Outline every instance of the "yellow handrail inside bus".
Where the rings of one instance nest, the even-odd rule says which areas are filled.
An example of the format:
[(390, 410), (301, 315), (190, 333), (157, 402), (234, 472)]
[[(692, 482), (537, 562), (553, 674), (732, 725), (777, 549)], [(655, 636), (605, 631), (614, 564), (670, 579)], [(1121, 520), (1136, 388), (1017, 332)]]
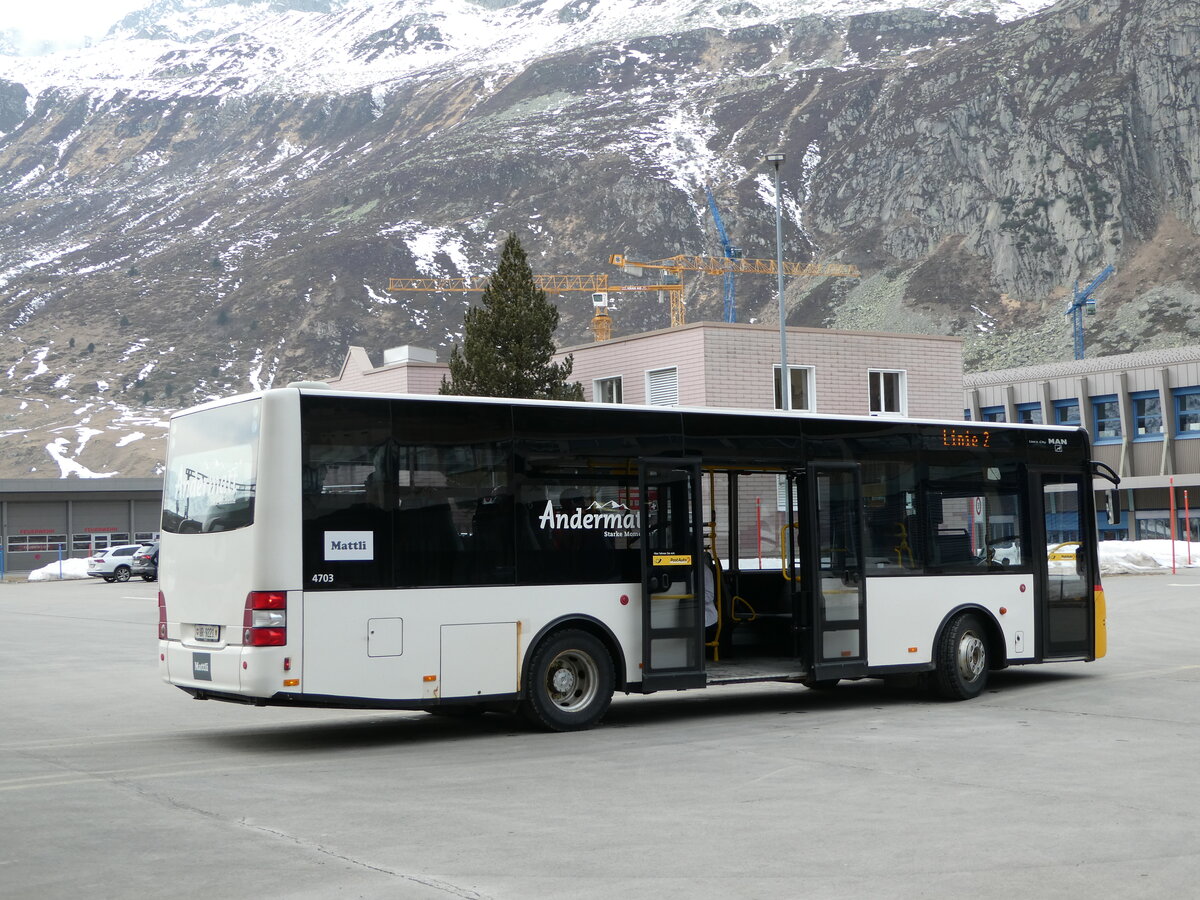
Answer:
[(790, 582), (794, 580), (791, 576), (789, 572), (786, 558), (788, 545), (787, 540), (787, 532), (797, 527), (795, 524), (785, 524), (780, 531), (780, 547), (781, 573), (784, 579)]
[[(713, 662), (719, 662), (719, 645), (725, 621), (725, 591), (722, 565), (717, 550), (718, 539), (715, 491), (715, 479), (716, 469), (707, 469), (709, 484), (709, 509), (712, 515), (702, 524), (708, 531), (708, 542), (706, 549), (713, 561), (714, 573), (714, 602), (717, 614), (716, 628), (712, 640), (705, 642), (705, 646), (713, 649)], [(754, 621), (757, 617), (756, 611), (748, 601), (739, 595), (735, 594), (728, 600), (729, 620), (734, 623)], [(737, 609), (739, 602), (750, 612), (746, 618), (737, 617)], [(698, 575), (703, 580), (703, 570)], [(708, 565), (702, 559), (701, 565)]]
[(903, 568), (903, 555), (907, 553), (909, 560), (909, 568), (915, 568), (915, 562), (912, 551), (907, 539), (907, 528), (903, 522), (897, 522), (896, 524), (900, 540), (897, 546), (892, 549), (897, 555), (897, 565)]

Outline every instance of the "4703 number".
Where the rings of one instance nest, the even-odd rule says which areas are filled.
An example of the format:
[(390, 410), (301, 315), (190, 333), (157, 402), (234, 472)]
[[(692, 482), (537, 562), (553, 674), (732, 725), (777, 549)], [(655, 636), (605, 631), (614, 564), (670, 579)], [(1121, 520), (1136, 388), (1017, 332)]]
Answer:
[(334, 583), (334, 575), (330, 573), (319, 573), (312, 575), (311, 580), (314, 583)]

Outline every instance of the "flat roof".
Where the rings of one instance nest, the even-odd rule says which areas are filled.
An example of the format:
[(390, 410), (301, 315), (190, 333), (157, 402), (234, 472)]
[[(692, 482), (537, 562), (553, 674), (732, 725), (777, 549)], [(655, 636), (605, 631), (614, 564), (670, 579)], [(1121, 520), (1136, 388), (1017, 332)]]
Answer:
[(114, 478), (92, 479), (70, 478), (30, 478), (26, 479), (0, 479), (0, 496), (11, 494), (65, 494), (70, 493), (103, 495), (118, 493), (161, 492), (163, 488), (163, 478)]
[(1200, 346), (1191, 346), (1150, 350), (1078, 360), (1071, 360), (1004, 369), (964, 374), (964, 389), (1023, 381), (1037, 381), (1130, 369), (1155, 367), (1200, 362)]
[[(667, 334), (677, 334), (688, 331), (709, 329), (760, 332), (778, 337), (779, 330), (777, 325), (743, 323), (707, 322), (692, 323), (628, 335), (616, 336), (604, 341), (596, 341), (557, 348), (555, 354), (602, 348), (629, 342), (651, 339)], [(923, 340), (963, 344), (963, 338), (956, 336), (859, 330), (839, 330), (823, 328), (796, 326), (788, 326), (785, 331), (789, 334), (821, 335), (830, 337), (849, 336), (882, 337), (909, 340)]]

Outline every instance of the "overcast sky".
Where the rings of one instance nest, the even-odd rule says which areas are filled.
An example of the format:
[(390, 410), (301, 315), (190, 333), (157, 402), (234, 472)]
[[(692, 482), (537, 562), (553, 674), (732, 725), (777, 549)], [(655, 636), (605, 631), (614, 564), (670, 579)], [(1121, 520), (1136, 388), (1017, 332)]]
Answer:
[(151, 0), (0, 0), (0, 30), (16, 29), (21, 32), (26, 44), (49, 40), (55, 40), (68, 45), (80, 45), (85, 37), (97, 39), (128, 12), (148, 5)]

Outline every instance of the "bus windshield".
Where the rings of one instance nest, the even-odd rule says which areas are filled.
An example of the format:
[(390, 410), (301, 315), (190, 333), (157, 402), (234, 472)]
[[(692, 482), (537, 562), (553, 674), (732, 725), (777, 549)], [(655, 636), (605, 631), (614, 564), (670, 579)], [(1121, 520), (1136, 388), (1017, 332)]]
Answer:
[(251, 400), (176, 418), (172, 421), (164, 486), (162, 531), (179, 534), (226, 531), (253, 524), (258, 440), (261, 401)]

